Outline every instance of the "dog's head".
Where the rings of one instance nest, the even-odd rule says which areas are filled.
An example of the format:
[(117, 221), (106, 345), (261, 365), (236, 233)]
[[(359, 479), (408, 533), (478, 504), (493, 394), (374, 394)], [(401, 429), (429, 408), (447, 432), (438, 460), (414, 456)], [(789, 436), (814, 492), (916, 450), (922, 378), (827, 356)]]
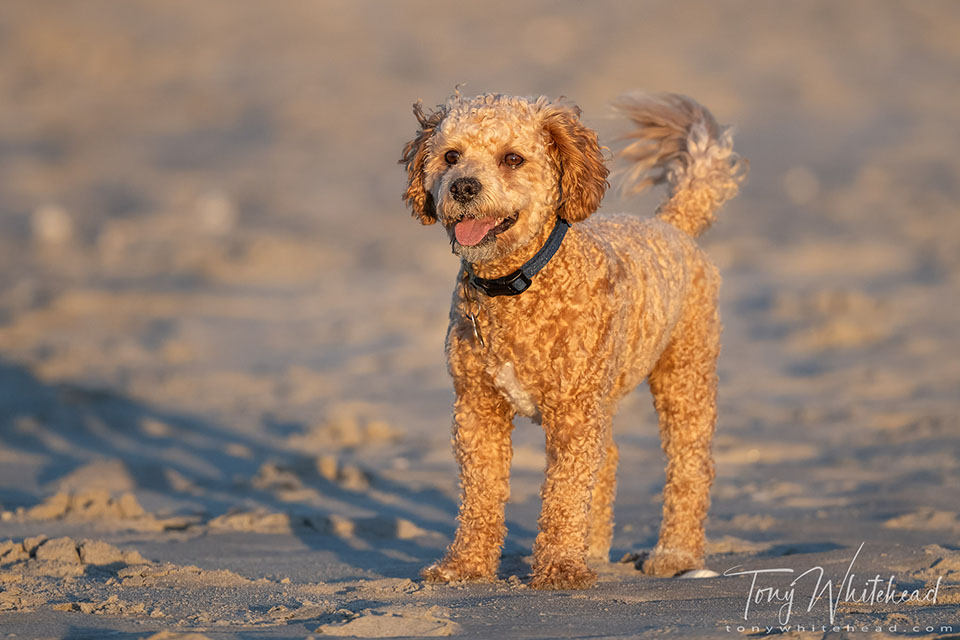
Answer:
[(401, 162), (406, 165), (409, 182), (403, 197), (423, 225), (440, 221), (448, 231), (454, 252), (472, 264), (504, 257), (530, 242), (548, 223), (551, 227), (557, 215), (573, 223), (585, 219), (597, 209), (607, 186), (607, 172), (595, 132), (580, 123), (578, 107), (559, 104), (542, 97), (533, 100), (489, 94), (466, 100), (457, 95), (432, 113), (425, 113), (419, 103), (413, 106), (420, 128), (415, 138), (405, 145)]

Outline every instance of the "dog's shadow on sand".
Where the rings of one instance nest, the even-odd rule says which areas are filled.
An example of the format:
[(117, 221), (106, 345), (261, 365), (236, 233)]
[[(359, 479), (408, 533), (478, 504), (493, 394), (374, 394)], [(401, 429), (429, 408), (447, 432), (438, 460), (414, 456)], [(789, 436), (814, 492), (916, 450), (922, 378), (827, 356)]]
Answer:
[[(451, 496), (435, 488), (413, 488), (368, 470), (366, 490), (349, 489), (317, 472), (315, 458), (277, 444), (282, 439), (247, 435), (198, 416), (156, 407), (112, 391), (42, 381), (25, 367), (0, 359), (0, 448), (6, 469), (0, 477), (0, 502), (7, 510), (32, 507), (59, 490), (72, 488), (70, 477), (90, 466), (97, 474), (97, 463), (107, 463), (112, 473), (122, 475), (124, 487), (107, 487), (116, 491), (151, 492), (195, 510), (192, 527), (200, 535), (211, 535), (206, 523), (220, 515), (257, 508), (291, 515), (292, 531), (311, 550), (331, 552), (349, 566), (389, 577), (416, 577), (420, 568), (435, 559), (453, 534), (457, 504)], [(313, 498), (298, 500), (255, 481), (267, 462), (280, 469), (292, 469), (304, 492)], [(337, 504), (376, 515), (348, 521), (349, 531), (330, 525), (345, 522)], [(417, 506), (427, 504), (446, 515), (430, 519)], [(414, 524), (413, 533), (401, 531), (407, 522)]]

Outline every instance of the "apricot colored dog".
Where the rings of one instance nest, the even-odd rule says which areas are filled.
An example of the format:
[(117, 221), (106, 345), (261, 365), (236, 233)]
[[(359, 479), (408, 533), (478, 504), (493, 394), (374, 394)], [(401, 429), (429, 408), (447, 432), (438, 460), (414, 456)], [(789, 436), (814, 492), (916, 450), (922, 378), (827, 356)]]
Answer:
[(731, 131), (718, 126), (707, 110), (689, 98), (671, 94), (635, 94), (622, 97), (616, 106), (637, 125), (621, 155), (629, 162), (628, 180), (635, 190), (666, 181), (670, 191), (653, 219), (620, 214), (592, 216), (605, 193), (608, 173), (595, 132), (580, 123), (580, 109), (543, 98), (529, 99), (489, 94), (466, 100), (458, 94), (432, 113), (414, 105), (420, 129), (402, 152), (409, 180), (404, 198), (422, 224), (442, 223), (462, 266), (452, 304), (446, 351), (455, 389), (453, 445), (460, 468), (461, 501), (458, 531), (444, 558), (422, 572), (427, 581), (489, 580), (495, 576), (505, 533), (504, 506), (509, 494), (512, 419), (517, 414), (533, 417), (545, 430), (547, 462), (531, 587), (546, 589), (588, 588), (597, 579), (586, 560), (607, 560), (613, 533), (613, 504), (618, 453), (610, 426), (619, 400), (648, 376), (659, 418), (662, 443), (667, 459), (662, 525), (658, 542), (641, 567), (647, 575), (670, 576), (703, 566), (704, 525), (714, 471), (710, 447), (715, 425), (720, 322), (717, 307), (719, 273), (693, 239), (712, 223), (716, 209), (737, 193), (745, 165), (733, 151)]

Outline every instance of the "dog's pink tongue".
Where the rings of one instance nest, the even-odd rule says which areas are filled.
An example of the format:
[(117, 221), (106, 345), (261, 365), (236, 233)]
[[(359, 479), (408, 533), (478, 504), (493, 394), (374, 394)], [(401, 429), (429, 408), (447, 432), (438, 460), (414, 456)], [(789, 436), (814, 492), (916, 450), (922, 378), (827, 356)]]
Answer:
[(458, 243), (467, 246), (472, 246), (478, 244), (486, 235), (490, 230), (496, 226), (497, 220), (489, 218), (473, 219), (475, 218), (466, 218), (455, 225), (455, 235)]

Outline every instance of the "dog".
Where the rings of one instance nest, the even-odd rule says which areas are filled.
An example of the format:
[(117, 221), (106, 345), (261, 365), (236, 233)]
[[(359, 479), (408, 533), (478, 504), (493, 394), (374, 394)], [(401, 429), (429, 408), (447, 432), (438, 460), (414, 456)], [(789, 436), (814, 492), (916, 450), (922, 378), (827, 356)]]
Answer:
[(693, 239), (712, 224), (716, 210), (737, 193), (747, 165), (733, 150), (731, 129), (720, 127), (708, 111), (690, 98), (674, 94), (627, 94), (613, 105), (636, 125), (620, 155), (630, 164), (625, 183), (634, 191), (659, 183), (668, 184), (668, 194), (654, 217), (643, 219), (623, 214), (594, 216), (608, 185), (608, 171), (597, 134), (581, 122), (579, 107), (544, 98), (523, 98), (492, 94), (466, 98), (458, 93), (432, 112), (414, 104), (419, 129), (401, 153), (408, 181), (403, 198), (421, 224), (441, 223), (462, 265), (453, 297), (445, 351), (455, 390), (453, 441), (461, 489), (457, 534), (442, 559), (421, 572), (429, 582), (494, 580), (505, 535), (504, 505), (509, 496), (512, 421), (516, 414), (532, 417), (545, 431), (547, 464), (530, 586), (539, 589), (585, 589), (598, 577), (587, 561), (607, 561), (613, 534), (613, 511), (618, 453), (610, 425), (620, 399), (648, 377), (667, 461), (662, 524), (658, 541), (640, 568), (648, 575), (671, 576), (703, 567), (704, 529), (714, 471), (710, 446), (717, 417), (717, 357), (719, 352), (718, 271)]

